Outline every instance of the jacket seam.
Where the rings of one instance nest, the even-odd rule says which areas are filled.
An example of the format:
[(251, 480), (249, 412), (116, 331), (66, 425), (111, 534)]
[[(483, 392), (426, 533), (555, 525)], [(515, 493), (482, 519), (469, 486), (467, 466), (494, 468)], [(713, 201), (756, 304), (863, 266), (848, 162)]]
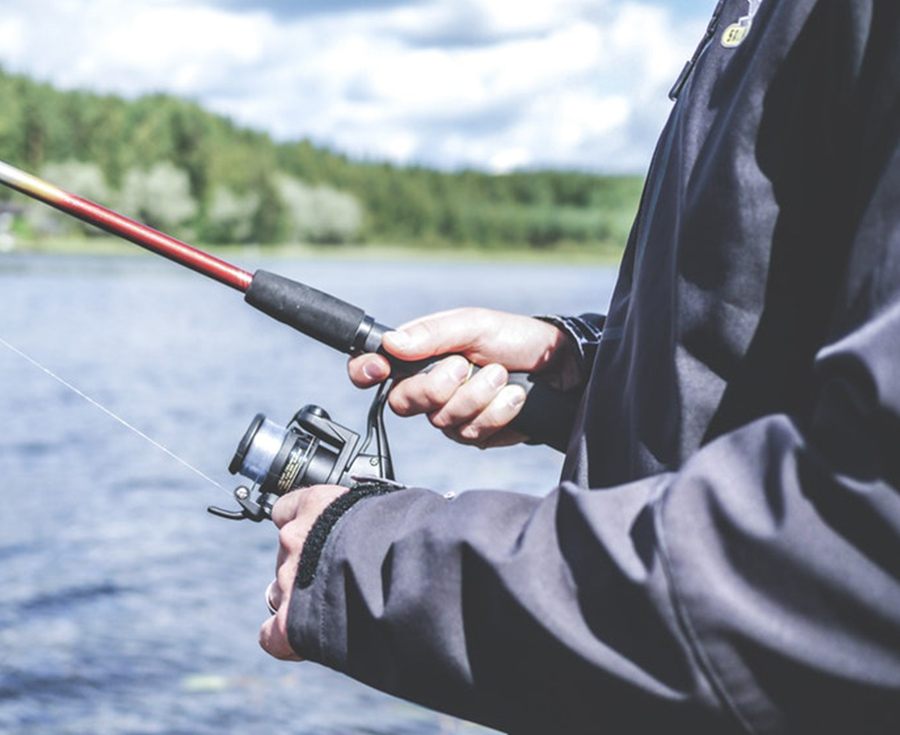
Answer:
[(664, 482), (656, 492), (656, 497), (651, 501), (656, 535), (659, 541), (661, 565), (667, 582), (669, 599), (678, 625), (697, 664), (699, 672), (704, 678), (714, 694), (747, 733), (753, 735), (757, 732), (744, 714), (724, 683), (716, 665), (701, 643), (699, 635), (692, 622), (687, 606), (681, 599), (672, 567), (663, 516), (665, 506), (670, 490), (670, 485)]

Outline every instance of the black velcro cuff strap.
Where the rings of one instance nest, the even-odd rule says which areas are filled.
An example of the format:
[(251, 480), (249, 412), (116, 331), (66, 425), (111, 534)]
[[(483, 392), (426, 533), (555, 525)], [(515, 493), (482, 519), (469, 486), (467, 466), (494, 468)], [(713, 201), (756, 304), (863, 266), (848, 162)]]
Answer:
[(332, 502), (319, 516), (309, 533), (304, 543), (295, 584), (300, 589), (307, 589), (314, 580), (320, 558), (329, 534), (340, 518), (358, 502), (369, 497), (386, 495), (400, 489), (397, 486), (376, 482), (358, 484)]

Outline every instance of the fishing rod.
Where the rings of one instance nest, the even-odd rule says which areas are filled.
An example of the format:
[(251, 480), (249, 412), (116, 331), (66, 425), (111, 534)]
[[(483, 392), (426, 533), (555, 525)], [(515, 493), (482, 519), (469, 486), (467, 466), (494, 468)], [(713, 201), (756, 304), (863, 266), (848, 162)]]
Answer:
[[(271, 317), (347, 355), (378, 352), (391, 362), (393, 379), (403, 378), (430, 367), (443, 355), (417, 361), (402, 361), (382, 349), (382, 337), (392, 329), (378, 322), (361, 308), (307, 285), (264, 270), (252, 273), (101, 205), (64, 190), (40, 178), (0, 161), (0, 182), (10, 188), (199, 273), (243, 293), (245, 302)], [(303, 481), (294, 472), (298, 465), (307, 473), (321, 465), (320, 473), (306, 477), (302, 485), (347, 481), (359, 463), (376, 468), (379, 477), (392, 479), (391, 464), (381, 417), (387, 390), (382, 385), (370, 410), (367, 441), (360, 443), (360, 436), (333, 422), (323, 409), (311, 405), (299, 410), (286, 430), (258, 415), (240, 445), (230, 468), (233, 474), (242, 474), (262, 486), (263, 503), (255, 502), (245, 487), (236, 489), (235, 496), (243, 509), (239, 515), (257, 520), (265, 516), (276, 496), (288, 491)], [(575, 401), (529, 373), (510, 373), (509, 382), (520, 385), (527, 391), (527, 399), (511, 426), (536, 441), (564, 451), (576, 409)], [(363, 453), (373, 436), (379, 450), (373, 455)], [(216, 509), (219, 515), (238, 516)]]
[(71, 193), (6, 163), (0, 161), (0, 183), (51, 206), (65, 213), (133, 243), (244, 293), (247, 303), (313, 338), (348, 354), (378, 351), (381, 345), (381, 336), (390, 329), (376, 323), (360, 309), (327, 294), (269, 272), (260, 270), (253, 274), (184, 242), (82, 197)]
[(194, 247), (84, 198), (68, 192), (38, 177), (0, 161), (0, 183), (29, 197), (43, 202), (65, 213), (181, 264), (235, 289), (246, 292), (252, 280), (250, 273), (217, 258)]

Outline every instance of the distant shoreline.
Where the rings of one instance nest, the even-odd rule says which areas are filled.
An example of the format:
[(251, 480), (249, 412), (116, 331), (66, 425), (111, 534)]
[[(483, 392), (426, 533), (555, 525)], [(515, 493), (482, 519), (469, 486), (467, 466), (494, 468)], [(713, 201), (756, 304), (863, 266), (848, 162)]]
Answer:
[[(614, 266), (619, 263), (624, 249), (608, 243), (559, 245), (552, 248), (539, 248), (499, 246), (408, 245), (373, 243), (371, 244), (326, 246), (302, 244), (280, 245), (229, 245), (225, 246), (201, 244), (194, 246), (226, 260), (256, 258), (286, 259), (309, 257), (335, 259), (374, 260), (439, 260), (555, 263), (564, 264), (581, 263)], [(0, 258), (7, 254), (36, 254), (86, 256), (149, 256), (153, 254), (118, 238), (101, 236), (97, 237), (71, 237), (43, 238), (36, 240), (17, 240), (12, 247), (0, 251)]]

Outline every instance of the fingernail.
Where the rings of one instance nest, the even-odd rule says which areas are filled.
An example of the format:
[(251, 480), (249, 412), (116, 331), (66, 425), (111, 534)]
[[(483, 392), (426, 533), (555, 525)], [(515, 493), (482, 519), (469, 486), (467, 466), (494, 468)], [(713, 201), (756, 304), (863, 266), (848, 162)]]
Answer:
[(491, 387), (496, 388), (501, 388), (507, 383), (507, 372), (501, 365), (493, 364), (485, 368), (485, 378)]
[(364, 364), (362, 371), (366, 379), (374, 381), (380, 381), (384, 379), (388, 376), (388, 372), (386, 371), (381, 363), (375, 361)]
[(410, 336), (406, 333), (401, 331), (393, 331), (385, 334), (383, 340), (389, 341), (392, 346), (399, 350), (404, 351), (408, 348), (411, 342)]
[(521, 386), (516, 385), (515, 386), (511, 386), (508, 392), (507, 401), (510, 408), (518, 408), (525, 402), (527, 395), (525, 391)]
[(448, 368), (448, 372), (451, 378), (457, 383), (461, 383), (469, 377), (471, 367), (468, 361), (463, 358), (451, 360)]

